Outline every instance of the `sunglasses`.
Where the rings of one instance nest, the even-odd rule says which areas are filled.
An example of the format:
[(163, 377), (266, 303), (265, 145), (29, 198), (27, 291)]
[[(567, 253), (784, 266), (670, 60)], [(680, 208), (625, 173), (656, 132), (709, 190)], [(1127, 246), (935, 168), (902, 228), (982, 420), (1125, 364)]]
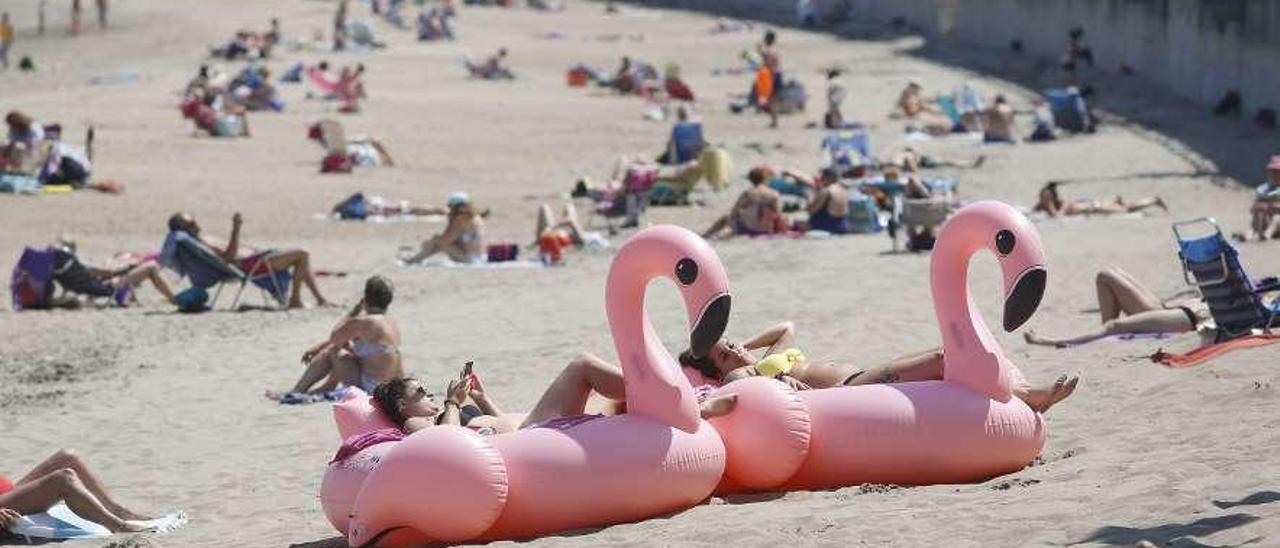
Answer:
[(419, 400), (424, 398), (429, 399), (434, 399), (434, 394), (428, 391), (422, 386), (418, 386), (418, 387), (413, 393)]

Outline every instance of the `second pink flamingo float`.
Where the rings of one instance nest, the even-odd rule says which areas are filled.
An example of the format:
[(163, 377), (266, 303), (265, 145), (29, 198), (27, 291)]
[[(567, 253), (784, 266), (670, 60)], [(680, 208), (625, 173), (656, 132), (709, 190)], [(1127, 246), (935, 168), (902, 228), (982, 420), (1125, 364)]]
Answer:
[(944, 350), (944, 380), (834, 388), (796, 392), (771, 379), (752, 377), (721, 386), (719, 393), (738, 393), (738, 405), (731, 414), (711, 420), (726, 443), (728, 462), (722, 491), (811, 489), (870, 483), (923, 484), (975, 482), (1021, 469), (1040, 453), (1046, 436), (1043, 418), (1011, 393), (1011, 386), (1022, 379), (1017, 367), (1006, 358), (970, 298), (967, 281), (970, 258), (986, 250), (997, 257), (1004, 281), (1003, 327), (1008, 332), (1022, 325), (1037, 309), (1047, 281), (1040, 235), (1025, 217), (1006, 204), (987, 200), (964, 207), (942, 227), (931, 260), (931, 287)]

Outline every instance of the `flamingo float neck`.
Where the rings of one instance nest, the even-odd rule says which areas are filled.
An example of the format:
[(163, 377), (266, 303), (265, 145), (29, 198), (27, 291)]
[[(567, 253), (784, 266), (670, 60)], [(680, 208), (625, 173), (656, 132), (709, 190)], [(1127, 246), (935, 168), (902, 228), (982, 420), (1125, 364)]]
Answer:
[[(686, 304), (694, 346), (700, 341), (713, 342), (721, 337), (728, 314), (727, 278), (717, 256), (701, 238), (682, 228), (671, 226), (655, 226), (636, 234), (621, 247), (610, 268), (606, 286), (606, 310), (619, 361), (623, 371), (628, 413), (645, 415), (658, 421), (691, 433), (699, 429), (700, 415), (696, 397), (687, 379), (654, 330), (643, 304), (649, 282), (658, 277), (673, 278)], [(686, 275), (692, 270), (692, 278), (680, 281), (677, 265), (684, 265)]]
[[(1015, 383), (1020, 382), (1021, 373), (1005, 356), (971, 297), (968, 285), (968, 273), (972, 256), (983, 250), (990, 250), (996, 255), (1003, 273), (1005, 293), (1005, 330), (1011, 331), (1022, 324), (1038, 305), (1044, 286), (1043, 252), (1038, 235), (1027, 219), (1007, 204), (987, 200), (963, 208), (946, 223), (941, 230), (932, 253), (930, 269), (932, 297), (942, 337), (944, 354), (944, 379), (981, 392), (998, 401), (1008, 401)], [(996, 251), (1003, 244), (1008, 248)]]

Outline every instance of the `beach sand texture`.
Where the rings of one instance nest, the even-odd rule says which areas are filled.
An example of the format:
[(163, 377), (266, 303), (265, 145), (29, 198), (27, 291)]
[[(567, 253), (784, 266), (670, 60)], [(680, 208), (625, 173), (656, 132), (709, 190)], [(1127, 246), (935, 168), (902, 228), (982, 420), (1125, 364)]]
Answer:
[[(398, 245), (414, 245), (441, 225), (319, 222), (312, 217), (354, 191), (434, 204), (463, 189), (491, 211), (489, 237), (523, 244), (533, 240), (535, 207), (545, 201), (559, 208), (576, 177), (604, 178), (618, 153), (658, 153), (670, 125), (644, 120), (641, 100), (565, 86), (564, 71), (579, 61), (611, 70), (624, 53), (658, 65), (676, 61), (697, 93), (709, 140), (726, 145), (741, 172), (758, 163), (814, 170), (823, 133), (803, 126), (821, 117), (824, 66), (848, 66), (846, 116), (870, 123), (874, 148), (883, 157), (907, 142), (888, 111), (908, 79), (936, 92), (970, 80), (989, 96), (1002, 91), (1024, 109), (1034, 92), (985, 75), (957, 70), (903, 51), (914, 39), (855, 41), (785, 28), (780, 35), (784, 66), (809, 87), (811, 108), (771, 131), (764, 117), (727, 113), (728, 94), (745, 92), (749, 76), (711, 76), (759, 38), (759, 32), (711, 35), (712, 16), (628, 7), (608, 17), (599, 3), (571, 2), (564, 13), (465, 8), (458, 21), (458, 42), (423, 44), (381, 22), (373, 23), (390, 47), (369, 53), (280, 52), (268, 65), (278, 74), (295, 61), (366, 64), (369, 98), (361, 114), (339, 117), (348, 132), (381, 136), (400, 165), (362, 169), (349, 176), (317, 174), (321, 150), (306, 139), (306, 127), (334, 107), (304, 98), (302, 85), (281, 85), (287, 112), (251, 114), (252, 139), (220, 140), (194, 136), (177, 111), (178, 93), (213, 45), (241, 27), (261, 28), (278, 15), (288, 40), (330, 27), (333, 3), (301, 0), (134, 0), (116, 3), (111, 29), (66, 38), (62, 3), (51, 3), (49, 34), (34, 36), (34, 1), (5, 3), (20, 28), (16, 54), (31, 53), (42, 68), (37, 74), (0, 73), (0, 110), (20, 109), (78, 139), (89, 122), (97, 128), (95, 177), (125, 183), (125, 195), (0, 196), (0, 265), (8, 271), (24, 245), (44, 245), (61, 232), (73, 233), (87, 258), (159, 248), (170, 212), (188, 210), (213, 234), (226, 235), (233, 211), (243, 212), (245, 241), (263, 246), (308, 248), (316, 268), (350, 273), (320, 280), (325, 294), (352, 305), (367, 275), (387, 274), (398, 286), (391, 312), (401, 323), (405, 366), (435, 389), (472, 358), (490, 390), (507, 409), (527, 409), (562, 366), (582, 350), (614, 359), (604, 315), (603, 285), (611, 253), (572, 253), (565, 268), (500, 270), (402, 269), (392, 260)], [(1069, 350), (1028, 347), (1019, 333), (997, 335), (1007, 354), (1034, 382), (1078, 372), (1085, 380), (1074, 396), (1048, 414), (1049, 440), (1037, 466), (980, 484), (900, 488), (865, 486), (828, 491), (719, 498), (677, 515), (539, 539), (537, 546), (992, 546), (1129, 545), (1143, 538), (1167, 546), (1280, 545), (1280, 441), (1274, 347), (1237, 352), (1192, 369), (1173, 372), (1144, 360), (1156, 348), (1190, 349), (1200, 341), (1193, 334), (1162, 341), (1104, 342)], [(285, 388), (297, 378), (302, 350), (326, 335), (343, 309), (177, 315), (144, 288), (141, 308), (0, 314), (0, 470), (12, 478), (58, 447), (77, 447), (126, 502), (147, 511), (186, 509), (191, 524), (154, 542), (166, 546), (343, 546), (322, 515), (318, 499), (319, 480), (338, 443), (328, 405), (279, 406), (262, 398), (264, 388)], [(956, 137), (913, 144), (928, 154), (966, 161), (986, 154), (982, 168), (933, 171), (959, 179), (964, 200), (994, 198), (1029, 207), (1045, 180), (1107, 178), (1066, 186), (1069, 198), (1163, 195), (1172, 212), (1038, 223), (1048, 256), (1049, 286), (1042, 308), (1027, 326), (1049, 335), (1094, 328), (1094, 275), (1102, 266), (1121, 266), (1165, 296), (1184, 288), (1169, 223), (1213, 215), (1229, 230), (1244, 230), (1252, 194), (1241, 182), (1211, 178), (1146, 132), (1110, 125), (1095, 135), (1036, 145), (982, 146)], [(820, 240), (717, 241), (736, 295), (728, 336), (742, 339), (780, 320), (794, 319), (809, 357), (870, 364), (938, 344), (925, 255), (891, 254), (889, 238), (879, 235)], [(1276, 136), (1215, 119), (1190, 105), (1156, 96), (1145, 114), (1185, 131), (1254, 143)], [(686, 327), (675, 290), (655, 283), (647, 302), (658, 331), (674, 352), (683, 347)], [(728, 207), (745, 183), (740, 179), (701, 208), (652, 208), (648, 218), (701, 230)], [(984, 255), (973, 262), (972, 293), (991, 325), (998, 326), (1001, 292), (994, 260)], [(457, 58), (484, 56), (505, 45), (518, 81), (469, 81)], [(1256, 277), (1280, 272), (1280, 248), (1273, 243), (1242, 246), (1245, 265)], [(92, 85), (91, 78), (116, 76), (121, 83)], [(366, 7), (352, 4), (354, 17), (370, 18)]]

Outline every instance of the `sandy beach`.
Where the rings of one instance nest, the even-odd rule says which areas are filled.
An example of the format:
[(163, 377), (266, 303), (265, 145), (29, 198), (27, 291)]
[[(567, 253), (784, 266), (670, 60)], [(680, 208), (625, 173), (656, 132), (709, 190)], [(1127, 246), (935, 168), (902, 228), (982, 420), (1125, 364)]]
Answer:
[[(1161, 196), (1171, 211), (1037, 222), (1048, 256), (1048, 289), (1039, 311), (1021, 331), (996, 334), (1007, 355), (1036, 383), (1070, 373), (1084, 378), (1078, 392), (1047, 414), (1048, 441), (1037, 465), (984, 483), (904, 488), (868, 485), (827, 491), (717, 498), (674, 516), (534, 539), (536, 546), (1129, 546), (1144, 538), (1160, 546), (1280, 546), (1280, 431), (1275, 346), (1231, 353), (1189, 370), (1166, 370), (1145, 358), (1159, 348), (1184, 351), (1201, 344), (1195, 333), (1162, 340), (1106, 341), (1064, 350), (1026, 345), (1023, 330), (1065, 335), (1097, 327), (1093, 277), (1102, 267), (1120, 266), (1166, 297), (1185, 290), (1170, 223), (1205, 216), (1217, 218), (1227, 232), (1244, 230), (1265, 157), (1196, 154), (1160, 127), (1253, 151), (1277, 142), (1276, 134), (1213, 118), (1205, 110), (1134, 84), (1115, 85), (1107, 96), (1128, 123), (1103, 125), (1098, 133), (1043, 144), (983, 145), (959, 137), (908, 142), (890, 111), (907, 80), (938, 91), (970, 81), (988, 96), (1003, 92), (1021, 110), (1038, 93), (998, 74), (956, 68), (911, 50), (918, 38), (858, 40), (788, 28), (778, 30), (785, 67), (810, 90), (811, 107), (770, 131), (766, 117), (728, 113), (730, 95), (746, 92), (749, 75), (719, 75), (764, 31), (712, 34), (713, 15), (627, 6), (608, 16), (599, 2), (570, 1), (564, 12), (463, 7), (456, 42), (420, 43), (353, 4), (353, 18), (368, 19), (388, 47), (361, 53), (279, 50), (267, 64), (277, 75), (294, 62), (364, 63), (369, 99), (357, 115), (336, 115), (333, 104), (305, 99), (303, 85), (281, 85), (286, 111), (250, 114), (251, 139), (198, 138), (176, 109), (182, 89), (213, 46), (240, 28), (260, 28), (279, 16), (287, 40), (329, 28), (335, 3), (303, 0), (132, 0), (113, 4), (111, 27), (66, 37), (64, 5), (50, 6), (49, 32), (35, 36), (35, 1), (5, 2), (18, 27), (17, 55), (32, 54), (41, 70), (0, 72), (0, 111), (19, 109), (74, 136), (96, 127), (94, 179), (114, 179), (128, 188), (121, 196), (86, 191), (62, 195), (0, 195), (0, 265), (7, 273), (25, 246), (46, 246), (60, 233), (74, 234), (82, 256), (103, 261), (120, 251), (159, 251), (171, 212), (190, 211), (210, 233), (225, 237), (235, 211), (244, 214), (244, 241), (260, 246), (309, 249), (315, 268), (347, 274), (319, 279), (325, 296), (349, 307), (370, 274), (388, 275), (398, 288), (390, 313), (401, 323), (405, 368), (438, 391), (466, 360), (474, 360), (490, 392), (509, 409), (528, 409), (557, 372), (580, 351), (615, 359), (604, 311), (604, 284), (612, 251), (573, 252), (564, 268), (458, 269), (399, 267), (394, 254), (442, 228), (434, 223), (338, 223), (315, 218), (353, 191), (442, 206), (448, 194), (463, 189), (487, 209), (490, 240), (531, 243), (538, 204), (563, 205), (577, 177), (605, 178), (618, 154), (659, 153), (671, 125), (645, 119), (642, 100), (565, 86), (565, 70), (579, 62), (611, 70), (623, 54), (656, 64), (678, 63), (695, 92), (708, 139), (731, 152), (738, 174), (727, 192), (698, 194), (705, 206), (649, 209), (648, 220), (703, 230), (748, 186), (741, 175), (757, 163), (816, 170), (823, 131), (805, 127), (822, 116), (825, 67), (848, 68), (845, 116), (868, 123), (875, 151), (884, 157), (908, 143), (931, 155), (968, 162), (985, 155), (981, 168), (934, 169), (929, 175), (956, 177), (962, 200), (997, 199), (1028, 208), (1048, 180), (1083, 180), (1066, 188), (1072, 198)], [(301, 352), (326, 336), (345, 308), (176, 314), (151, 288), (143, 288), (139, 307), (22, 313), (0, 308), (0, 472), (15, 478), (58, 447), (75, 447), (125, 502), (146, 511), (186, 510), (188, 526), (150, 541), (159, 546), (346, 546), (322, 515), (317, 493), (325, 466), (339, 443), (328, 404), (282, 406), (263, 398), (265, 388), (286, 388), (301, 371)], [(735, 294), (728, 336), (743, 339), (780, 320), (793, 320), (808, 356), (870, 364), (939, 345), (925, 254), (891, 253), (889, 237), (867, 235), (824, 239), (716, 241)], [(398, 165), (341, 175), (319, 175), (320, 148), (306, 139), (308, 124), (335, 115), (351, 134), (371, 134), (384, 140)], [(669, 349), (683, 349), (687, 325), (675, 290), (655, 283), (647, 308)], [(1002, 295), (995, 259), (980, 255), (971, 271), (971, 293), (991, 326), (998, 326)], [(507, 47), (516, 81), (469, 80), (459, 58), (480, 58)], [(1241, 245), (1243, 265), (1256, 277), (1280, 274), (1280, 246), (1267, 242)], [(102, 546), (99, 540), (65, 542), (63, 547)], [(1252, 173), (1238, 181), (1220, 173)]]

